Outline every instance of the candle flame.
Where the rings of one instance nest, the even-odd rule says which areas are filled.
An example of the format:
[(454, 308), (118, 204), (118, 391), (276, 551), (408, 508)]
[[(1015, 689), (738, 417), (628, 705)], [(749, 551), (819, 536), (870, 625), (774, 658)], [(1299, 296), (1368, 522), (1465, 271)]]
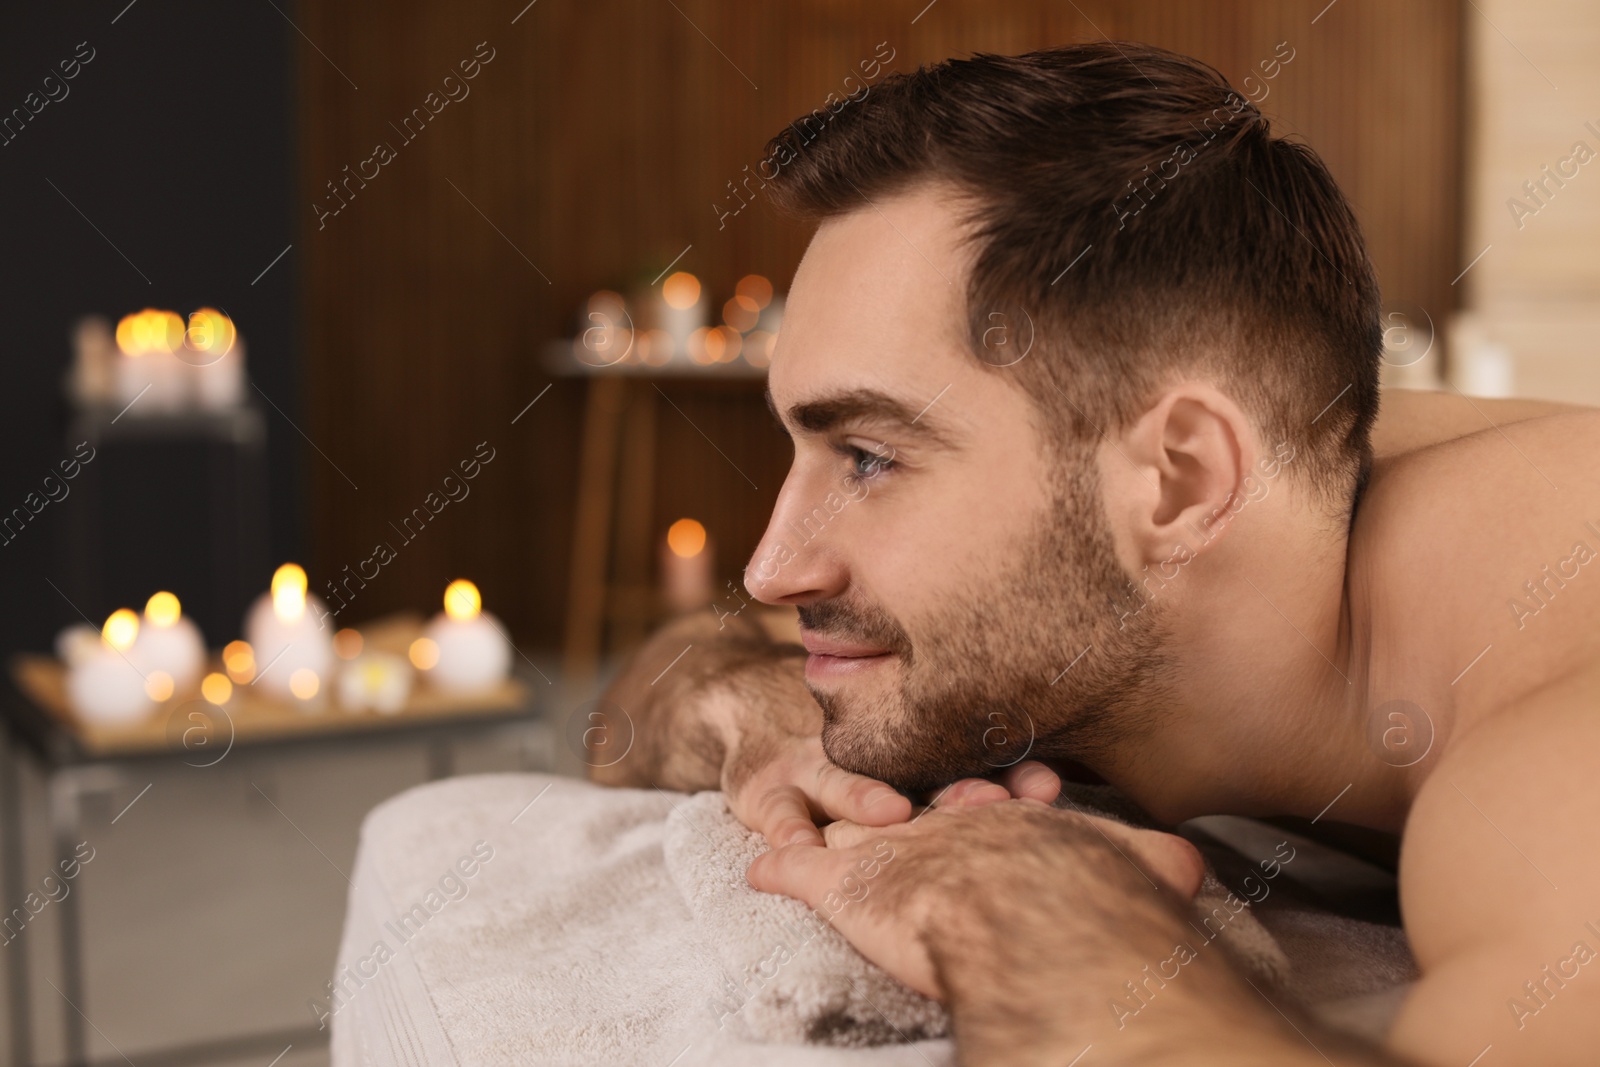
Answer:
[(345, 627), (337, 631), (332, 639), (335, 653), (339, 658), (346, 660), (354, 660), (361, 652), (364, 644), (364, 640), (360, 632), (352, 628)]
[(153, 351), (171, 353), (182, 343), (185, 331), (182, 318), (173, 312), (147, 308), (139, 312), (126, 316), (119, 322), (115, 335), (119, 349), (126, 356), (137, 357)]
[(123, 608), (115, 611), (108, 618), (102, 630), (102, 637), (107, 644), (118, 651), (126, 651), (133, 643), (138, 634), (139, 618), (131, 609)]
[(145, 607), (145, 617), (154, 627), (163, 628), (171, 626), (178, 620), (181, 614), (181, 605), (179, 599), (171, 592), (161, 591), (150, 597)]
[(759, 308), (751, 297), (735, 296), (727, 301), (723, 307), (723, 322), (739, 332), (747, 332), (753, 329), (759, 320)]
[(191, 313), (188, 328), (184, 335), (184, 343), (192, 350), (224, 355), (233, 347), (236, 337), (236, 329), (230, 318), (217, 310), (207, 307)]
[(220, 706), (226, 703), (232, 694), (233, 686), (229, 678), (223, 674), (214, 672), (206, 675), (201, 684), (201, 693), (205, 700), (215, 705)]
[(743, 340), (741, 334), (733, 327), (724, 325), (712, 329), (708, 335), (705, 343), (708, 354), (714, 356), (717, 362), (730, 362), (738, 358), (742, 348)]
[(157, 670), (150, 673), (145, 682), (145, 690), (148, 697), (158, 703), (164, 702), (172, 696), (175, 686), (173, 677), (166, 672)]
[(762, 368), (769, 366), (777, 335), (764, 330), (758, 329), (750, 333), (745, 339), (743, 354), (746, 362), (755, 367)]
[(271, 594), (275, 614), (281, 622), (290, 623), (298, 621), (305, 612), (307, 578), (304, 570), (295, 563), (285, 563), (275, 571), (271, 585)]
[(721, 350), (714, 352), (710, 349), (712, 330), (708, 327), (701, 326), (690, 333), (688, 340), (688, 352), (692, 361), (700, 365), (708, 365), (716, 362)]
[(290, 691), (297, 698), (303, 701), (307, 701), (315, 697), (320, 687), (320, 680), (316, 672), (309, 668), (299, 668), (291, 674), (289, 682)]
[(663, 298), (669, 306), (681, 310), (694, 307), (700, 299), (701, 287), (699, 280), (691, 273), (680, 271), (669, 276), (663, 284)]
[(707, 538), (705, 527), (696, 520), (686, 518), (675, 521), (669, 528), (667, 535), (668, 547), (674, 554), (682, 558), (691, 558), (697, 556), (704, 549)]
[(242, 640), (235, 640), (224, 647), (222, 655), (225, 668), (232, 680), (242, 684), (249, 683), (255, 676), (256, 669), (252, 645)]
[(460, 621), (476, 618), (479, 614), (481, 607), (481, 596), (475, 584), (465, 579), (456, 579), (448, 585), (444, 595), (444, 609), (449, 618)]
[(771, 301), (773, 294), (772, 283), (762, 275), (750, 274), (740, 279), (736, 286), (736, 297), (741, 303), (748, 302), (747, 306), (752, 306), (758, 311), (765, 308)]
[(431, 639), (423, 637), (413, 641), (408, 650), (408, 657), (415, 668), (425, 671), (432, 669), (437, 663), (439, 659), (439, 648), (437, 643)]

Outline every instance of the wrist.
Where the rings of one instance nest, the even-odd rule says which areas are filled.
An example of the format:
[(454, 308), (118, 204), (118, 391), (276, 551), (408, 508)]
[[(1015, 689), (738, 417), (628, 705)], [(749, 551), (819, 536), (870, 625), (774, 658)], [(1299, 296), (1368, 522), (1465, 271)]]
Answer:
[(821, 712), (804, 683), (802, 649), (798, 646), (764, 644), (748, 648), (748, 655), (726, 663), (721, 671), (698, 686), (694, 696), (698, 716), (717, 737), (730, 755), (742, 741), (754, 735), (789, 736), (820, 735)]
[[(1064, 1065), (1093, 1045), (1097, 1061), (1124, 1064), (1210, 1063), (1284, 1065), (1323, 1060), (1278, 1010), (1243, 979), (1217, 947), (1197, 937), (1167, 900), (1130, 893), (1116, 913), (1045, 891), (1026, 901), (971, 898), (956, 917), (930, 923), (922, 938), (948, 1011), (964, 1065)], [(1083, 923), (1083, 912), (1101, 912), (1092, 923)], [(1077, 922), (1056, 913), (1072, 907)], [(1077, 930), (1069, 944), (1060, 931)]]

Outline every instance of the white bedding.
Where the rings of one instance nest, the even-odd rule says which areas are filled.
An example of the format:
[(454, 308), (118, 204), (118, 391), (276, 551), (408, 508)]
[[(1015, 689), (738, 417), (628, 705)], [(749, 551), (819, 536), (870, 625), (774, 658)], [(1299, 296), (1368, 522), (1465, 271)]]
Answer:
[[(413, 789), (374, 809), (363, 826), (333, 992), (320, 1003), (331, 1026), (334, 1067), (415, 1067), (450, 1064), (510, 1067), (531, 1064), (845, 1064), (939, 1067), (956, 1062), (945, 1037), (901, 1043), (896, 1033), (942, 1033), (942, 1015), (844, 949), (831, 929), (805, 945), (788, 967), (729, 999), (732, 957), (769, 939), (773, 922), (806, 914), (799, 902), (746, 892), (738, 878), (752, 843), (712, 793), (690, 798), (657, 790), (613, 790), (545, 774), (461, 777)], [(1251, 912), (1271, 932), (1291, 965), (1278, 993), (1310, 1003), (1326, 1018), (1367, 1034), (1381, 1033), (1413, 969), (1398, 929), (1334, 916), (1312, 906), (1286, 875), (1273, 881)], [(1217, 864), (1227, 884), (1258, 866), (1251, 830), (1281, 838), (1282, 832), (1240, 820), (1206, 827), (1241, 844), (1245, 858)], [(1325, 889), (1343, 884), (1339, 855), (1295, 839), (1296, 857), (1283, 871), (1319, 875)], [(826, 1028), (822, 1041), (893, 1041), (867, 1048), (800, 1043)], [(820, 1029), (814, 1022), (824, 1016), (845, 1023)]]

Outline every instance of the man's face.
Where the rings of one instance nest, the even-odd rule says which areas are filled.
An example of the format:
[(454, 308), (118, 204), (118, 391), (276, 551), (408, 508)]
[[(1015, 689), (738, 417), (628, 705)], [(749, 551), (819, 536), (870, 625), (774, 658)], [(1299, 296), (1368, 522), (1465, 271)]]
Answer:
[[(807, 649), (806, 683), (824, 711), (823, 746), (835, 763), (910, 791), (933, 788), (961, 776), (991, 774), (1027, 755), (1090, 758), (1126, 737), (1136, 725), (1129, 710), (1134, 684), (1158, 675), (1154, 606), (1118, 623), (1126, 586), (1100, 502), (1095, 448), (1052, 445), (1040, 427), (1041, 413), (1006, 368), (980, 362), (966, 342), (965, 293), (970, 257), (949, 192), (931, 187), (871, 204), (821, 225), (794, 278), (769, 376), (770, 401), (795, 443), (795, 457), (762, 542), (746, 570), (745, 586), (765, 603), (797, 605)], [(1026, 324), (995, 319), (995, 365), (1017, 359), (1033, 333)]]

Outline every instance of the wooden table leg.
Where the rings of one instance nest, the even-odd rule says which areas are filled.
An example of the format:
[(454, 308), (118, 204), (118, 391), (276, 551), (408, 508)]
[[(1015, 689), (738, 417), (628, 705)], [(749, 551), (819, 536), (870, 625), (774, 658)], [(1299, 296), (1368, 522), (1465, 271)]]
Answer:
[(615, 375), (597, 375), (589, 379), (574, 526), (563, 666), (563, 686), (569, 707), (573, 701), (592, 699), (603, 635), (613, 509), (621, 424), (627, 389), (627, 380)]

